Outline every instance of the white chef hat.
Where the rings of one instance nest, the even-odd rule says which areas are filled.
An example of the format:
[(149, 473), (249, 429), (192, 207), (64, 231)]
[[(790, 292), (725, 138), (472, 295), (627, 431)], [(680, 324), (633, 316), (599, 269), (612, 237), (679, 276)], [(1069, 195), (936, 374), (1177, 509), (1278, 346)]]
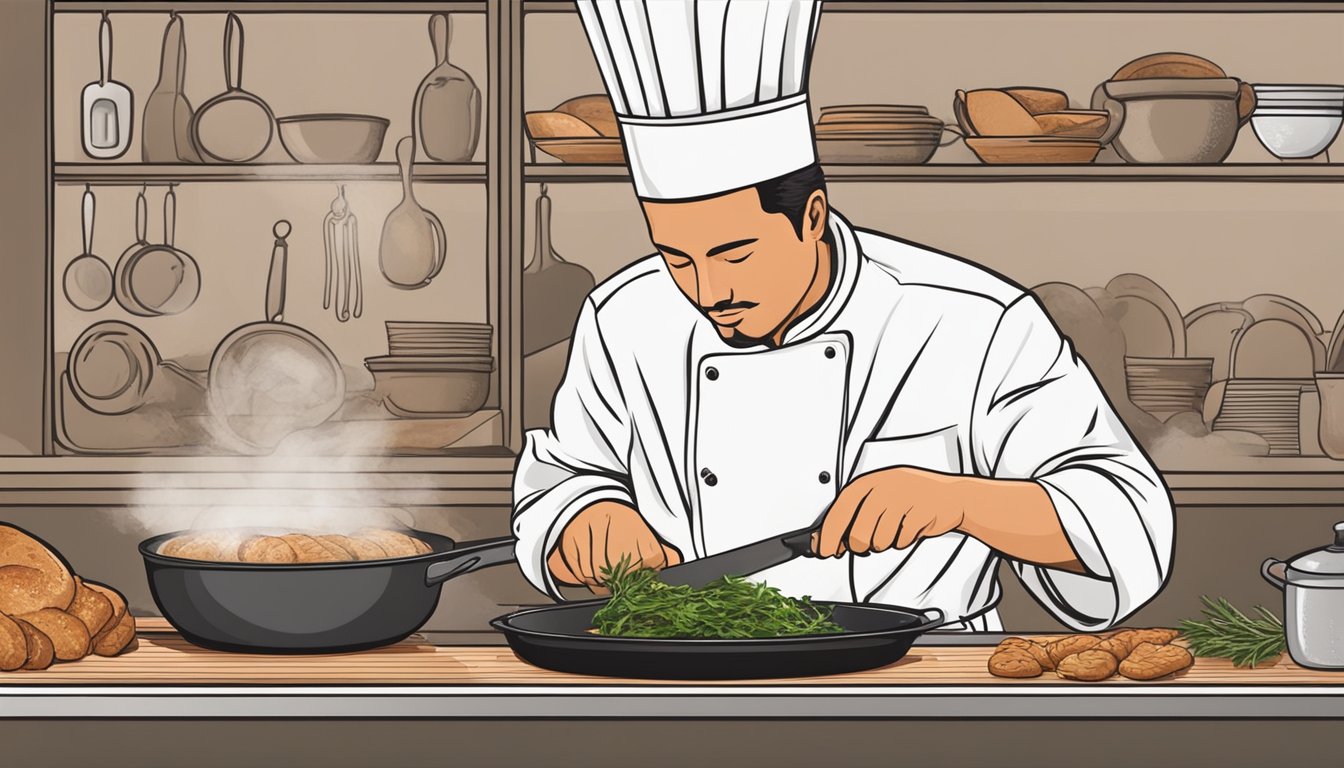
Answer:
[(577, 0), (578, 9), (615, 110), (636, 190), (641, 198), (668, 200), (698, 198), (740, 189), (798, 170), (817, 161), (806, 91), (806, 79), (820, 13), (820, 0)]

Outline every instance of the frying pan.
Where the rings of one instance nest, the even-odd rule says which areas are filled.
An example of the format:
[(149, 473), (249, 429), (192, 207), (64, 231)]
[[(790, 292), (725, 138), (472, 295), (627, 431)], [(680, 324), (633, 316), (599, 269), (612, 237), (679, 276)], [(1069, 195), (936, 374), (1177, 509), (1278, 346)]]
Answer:
[(226, 90), (203, 104), (191, 118), (191, 142), (206, 156), (215, 161), (241, 163), (253, 161), (266, 150), (273, 138), (275, 119), (268, 105), (257, 96), (243, 89), (242, 84), (244, 33), (240, 18), (234, 12), (227, 15), (223, 49)]
[(382, 560), (337, 563), (273, 564), (198, 561), (161, 555), (156, 552), (164, 542), (189, 530), (157, 535), (140, 543), (151, 593), (163, 616), (191, 643), (215, 650), (290, 654), (351, 652), (399, 642), (421, 627), (436, 608), (443, 582), (469, 572), (514, 561), (514, 538), (505, 537), (460, 543), (438, 534), (413, 530), (405, 531), (433, 547), (429, 554)]
[(512, 650), (526, 662), (542, 668), (577, 674), (649, 679), (709, 680), (782, 678), (838, 674), (876, 668), (896, 662), (904, 656), (918, 635), (942, 625), (945, 618), (939, 609), (914, 609), (875, 604), (815, 602), (833, 609), (832, 619), (846, 631), (833, 634), (724, 640), (712, 639), (639, 638), (601, 636), (590, 633), (593, 616), (606, 599), (522, 610), (493, 620), (490, 625), (504, 634)]
[(176, 195), (171, 185), (164, 198), (164, 240), (162, 244), (147, 243), (145, 231), (147, 214), (143, 189), (136, 199), (136, 233), (138, 245), (127, 249), (117, 263), (114, 291), (118, 302), (128, 313), (143, 317), (179, 314), (191, 307), (199, 295), (201, 284), (199, 267), (193, 258), (184, 251), (175, 247)]
[[(270, 453), (290, 433), (322, 424), (334, 415), (344, 402), (345, 384), (343, 369), (334, 354), (317, 336), (298, 326), (283, 322), (288, 248), (287, 239), (293, 227), (283, 218), (273, 225), (274, 242), (266, 289), (266, 320), (242, 325), (219, 342), (211, 358), (207, 387), (210, 412), (221, 428), (221, 437), (232, 438), (233, 448), (248, 454)], [(198, 374), (167, 361), (163, 366), (199, 385)]]

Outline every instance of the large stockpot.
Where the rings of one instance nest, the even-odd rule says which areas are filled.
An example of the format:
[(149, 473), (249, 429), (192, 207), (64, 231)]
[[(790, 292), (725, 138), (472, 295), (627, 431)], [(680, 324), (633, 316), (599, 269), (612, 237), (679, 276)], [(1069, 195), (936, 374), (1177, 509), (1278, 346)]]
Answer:
[(191, 643), (216, 650), (275, 653), (331, 653), (361, 650), (398, 642), (418, 630), (436, 609), (443, 581), (480, 569), (514, 562), (515, 539), (507, 537), (459, 543), (445, 536), (414, 530), (405, 532), (427, 543), (433, 551), (417, 556), (362, 561), (279, 564), (202, 561), (162, 555), (158, 551), (164, 542), (191, 531), (179, 531), (151, 537), (139, 544), (153, 598), (165, 618)]
[(1270, 558), (1262, 564), (1261, 572), (1265, 579), (1284, 592), (1284, 621), (1288, 651), (1293, 660), (1302, 666), (1320, 669), (1344, 669), (1344, 521), (1334, 525), (1334, 543), (1324, 548), (1305, 552), (1286, 562)]

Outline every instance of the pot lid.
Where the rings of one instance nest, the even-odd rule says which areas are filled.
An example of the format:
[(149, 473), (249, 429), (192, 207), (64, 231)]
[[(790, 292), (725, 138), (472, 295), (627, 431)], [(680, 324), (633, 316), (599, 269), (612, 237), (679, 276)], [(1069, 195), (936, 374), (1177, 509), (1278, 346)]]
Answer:
[(1288, 581), (1292, 582), (1295, 573), (1307, 578), (1319, 579), (1324, 576), (1344, 580), (1344, 522), (1334, 524), (1334, 542), (1327, 547), (1302, 553), (1288, 562), (1287, 575)]

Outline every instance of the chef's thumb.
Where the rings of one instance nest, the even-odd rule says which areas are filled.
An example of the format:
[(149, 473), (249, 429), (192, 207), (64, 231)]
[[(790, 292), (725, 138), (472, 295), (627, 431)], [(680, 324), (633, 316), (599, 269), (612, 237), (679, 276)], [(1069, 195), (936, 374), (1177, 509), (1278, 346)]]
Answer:
[(665, 567), (669, 567), (681, 564), (683, 561), (681, 554), (676, 548), (665, 544), (661, 544), (666, 563)]

